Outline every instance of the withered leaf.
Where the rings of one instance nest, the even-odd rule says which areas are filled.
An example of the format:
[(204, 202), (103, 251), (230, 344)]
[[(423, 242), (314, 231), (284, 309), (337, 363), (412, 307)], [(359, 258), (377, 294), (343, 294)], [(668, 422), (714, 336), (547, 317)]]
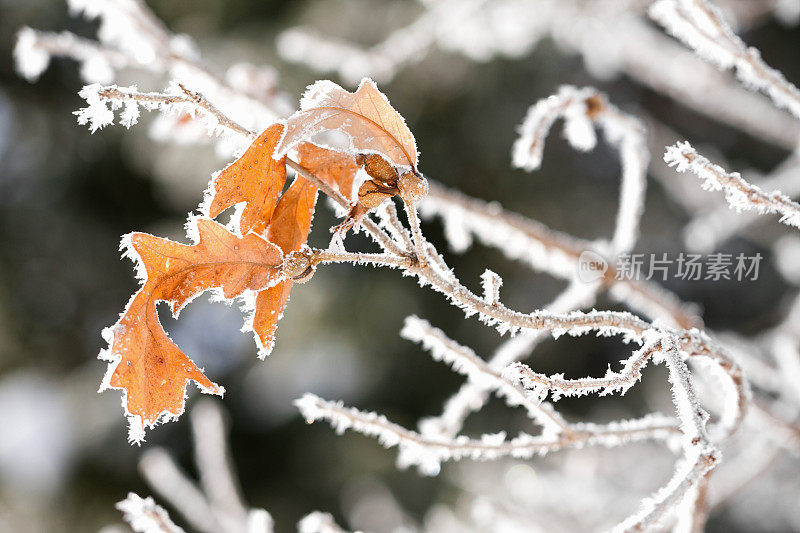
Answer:
[(239, 224), (241, 235), (252, 231), (261, 235), (269, 223), (286, 179), (286, 170), (285, 157), (275, 161), (271, 156), (283, 132), (283, 125), (278, 123), (271, 126), (259, 135), (247, 149), (243, 155), (213, 177), (209, 186), (208, 215), (215, 219), (224, 209), (241, 202), (246, 202)]
[[(111, 362), (103, 386), (125, 390), (124, 402), (131, 428), (130, 440), (141, 441), (145, 427), (151, 427), (161, 419), (178, 416), (183, 412), (186, 385), (194, 380), (205, 393), (222, 394), (223, 388), (211, 381), (170, 339), (158, 321), (157, 303), (163, 301), (169, 304), (175, 316), (193, 298), (207, 290), (216, 289), (224, 299), (231, 299), (246, 293), (255, 293), (247, 300), (252, 309), (252, 327), (263, 358), (274, 344), (277, 322), (282, 315), (294, 282), (281, 269), (283, 254), (298, 250), (307, 242), (315, 207), (317, 188), (299, 176), (281, 197), (286, 175), (285, 161), (271, 158), (275, 146), (283, 131), (281, 123), (266, 129), (239, 158), (212, 179), (206, 204), (208, 216), (215, 217), (232, 205), (245, 201), (237, 235), (207, 217), (190, 220), (190, 227), (196, 229), (195, 244), (187, 245), (141, 233), (132, 234), (125, 241), (129, 255), (137, 261), (144, 282), (116, 324), (103, 333), (110, 346), (101, 356)], [(306, 144), (299, 146), (301, 164), (345, 195), (351, 195), (357, 167), (353, 156)]]
[(127, 254), (136, 260), (144, 280), (141, 288), (133, 297), (117, 323), (103, 332), (109, 346), (102, 356), (109, 361), (109, 369), (103, 386), (124, 390), (126, 408), (131, 428), (130, 440), (142, 440), (144, 427), (152, 426), (162, 417), (176, 417), (183, 412), (186, 384), (193, 379), (205, 393), (222, 394), (223, 389), (208, 379), (203, 373), (170, 339), (159, 322), (156, 304), (161, 301), (168, 302), (175, 317), (191, 299), (210, 289), (218, 289), (226, 299), (237, 297), (247, 290), (260, 291), (279, 279), (282, 254), (278, 247), (252, 233), (241, 237), (235, 235), (216, 222), (200, 218), (190, 222), (197, 231), (196, 244), (186, 245), (142, 233), (130, 234), (126, 240)]
[(353, 184), (358, 168), (355, 157), (349, 154), (324, 148), (311, 143), (302, 143), (298, 148), (298, 156), (300, 165), (341, 193), (345, 198), (350, 199), (352, 195)]
[[(268, 240), (281, 248), (284, 254), (300, 249), (305, 243), (309, 235), (316, 200), (317, 188), (302, 178), (298, 176), (280, 200), (274, 212), (267, 236)], [(274, 345), (277, 322), (282, 316), (293, 284), (293, 280), (286, 280), (259, 293), (256, 300), (256, 310), (253, 319), (253, 329), (260, 345), (259, 356), (263, 358), (271, 351)]]
[(353, 94), (331, 81), (325, 80), (319, 81), (309, 87), (300, 102), (300, 109), (287, 120), (285, 132), (274, 153), (274, 157), (283, 157), (290, 150), (302, 142), (311, 140), (316, 135), (324, 131), (339, 131), (349, 136), (354, 150), (360, 152), (378, 152), (396, 166), (407, 166), (416, 170), (418, 157), (415, 140), (403, 118), (390, 104), (386, 96), (379, 91), (372, 80), (365, 78)]

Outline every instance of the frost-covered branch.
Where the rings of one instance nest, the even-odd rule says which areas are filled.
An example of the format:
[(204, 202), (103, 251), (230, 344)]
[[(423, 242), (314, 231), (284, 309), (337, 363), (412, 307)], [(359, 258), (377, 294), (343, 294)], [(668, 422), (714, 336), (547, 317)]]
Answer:
[(685, 456), (668, 483), (660, 489), (650, 498), (644, 500), (639, 510), (614, 528), (615, 533), (649, 530), (658, 525), (667, 514), (675, 509), (721, 459), (720, 452), (707, 435), (705, 426), (708, 415), (700, 406), (695, 394), (691, 376), (681, 357), (674, 338), (666, 335), (661, 338), (660, 352), (669, 370), (669, 380), (672, 386), (673, 400), (681, 423), (682, 439)]
[(403, 469), (414, 465), (427, 475), (437, 475), (443, 462), (468, 458), (482, 461), (499, 459), (504, 457), (527, 458), (567, 448), (590, 446), (617, 446), (625, 443), (655, 439), (659, 440), (674, 437), (676, 427), (673, 421), (659, 415), (604, 425), (577, 426), (591, 431), (572, 432), (568, 434), (532, 436), (524, 433), (513, 439), (506, 439), (505, 432), (484, 435), (479, 439), (473, 439), (463, 436), (452, 438), (422, 435), (389, 421), (385, 416), (344, 406), (342, 402), (325, 401), (310, 393), (297, 400), (295, 404), (309, 423), (325, 419), (340, 434), (350, 430), (376, 438), (386, 448), (398, 447), (398, 466)]
[(150, 486), (176, 509), (195, 530), (205, 533), (273, 533), (273, 519), (264, 509), (249, 508), (243, 501), (229, 451), (223, 413), (216, 402), (206, 400), (198, 403), (190, 413), (194, 445), (195, 457), (200, 478), (200, 487), (187, 476), (167, 452), (158, 448), (149, 449), (140, 462), (140, 471)]
[(664, 156), (664, 161), (678, 172), (690, 171), (703, 180), (703, 189), (715, 191), (722, 190), (729, 205), (737, 211), (755, 209), (759, 214), (774, 213), (779, 214), (782, 223), (800, 228), (800, 205), (778, 191), (766, 192), (744, 180), (739, 173), (728, 173), (721, 167), (712, 163), (706, 158), (696, 152), (688, 142), (680, 142), (675, 145), (668, 147)]
[(123, 519), (130, 525), (131, 529), (137, 533), (183, 533), (183, 529), (174, 524), (165, 510), (154, 502), (152, 498), (148, 497), (143, 499), (137, 494), (130, 492), (125, 499), (117, 503), (116, 507), (123, 513)]
[(129, 64), (128, 56), (122, 52), (102, 46), (96, 41), (83, 38), (66, 31), (58, 33), (42, 32), (24, 26), (18, 33), (14, 53), (15, 63), (20, 74), (30, 82), (35, 82), (47, 68), (52, 57), (69, 57), (79, 62), (81, 78), (91, 83), (110, 83), (114, 76), (114, 69), (123, 68)]
[(329, 513), (323, 513), (318, 511), (309, 514), (302, 519), (298, 524), (298, 533), (347, 533), (347, 531), (339, 526), (334, 519)]
[(700, 56), (724, 70), (734, 68), (738, 77), (745, 87), (761, 91), (768, 95), (778, 107), (786, 109), (800, 120), (800, 90), (786, 79), (781, 72), (770, 67), (762, 60), (760, 52), (752, 47), (748, 47), (733, 31), (717, 7), (706, 0), (658, 0), (650, 10), (650, 16), (665, 27), (667, 31), (685, 43)]
[(506, 368), (502, 373), (505, 378), (520, 383), (528, 390), (533, 391), (534, 396), (544, 399), (549, 393), (555, 402), (562, 397), (577, 396), (593, 393), (598, 393), (602, 396), (617, 392), (623, 395), (641, 378), (641, 371), (654, 354), (662, 349), (657, 339), (659, 333), (653, 332), (654, 336), (643, 344), (624, 364), (621, 372), (614, 372), (609, 368), (603, 378), (589, 378), (567, 379), (561, 374), (550, 376), (535, 372), (523, 363), (515, 363)]
[[(719, 244), (738, 234), (746, 231), (751, 227), (764, 220), (757, 212), (738, 212), (730, 210), (727, 206), (722, 205), (699, 214), (684, 227), (683, 238), (689, 250), (704, 253), (709, 253), (716, 249)], [(800, 182), (797, 178), (800, 174), (800, 161), (797, 156), (793, 155), (782, 163), (774, 170), (764, 177), (752, 176), (760, 179), (756, 181), (749, 176), (743, 179), (762, 190), (779, 190), (787, 197), (795, 199), (800, 195)], [(778, 255), (780, 251), (776, 248)]]
[[(485, 244), (499, 249), (508, 258), (521, 261), (535, 270), (546, 272), (560, 278), (570, 280), (576, 276), (581, 253), (593, 249), (593, 244), (549, 228), (536, 221), (505, 210), (497, 204), (484, 202), (445, 188), (431, 181), (429, 195), (422, 204), (422, 213), (427, 219), (435, 215), (442, 219), (448, 241), (455, 251), (463, 252), (471, 245), (473, 236)], [(610, 288), (611, 295), (651, 318), (664, 320), (678, 327), (689, 328), (699, 326), (700, 322), (693, 307), (679, 301), (674, 295), (652, 283), (626, 279), (617, 279), (615, 266), (610, 264), (603, 277), (603, 283)]]
[(646, 186), (646, 175), (649, 158), (644, 127), (638, 119), (621, 111), (611, 104), (603, 94), (591, 87), (581, 88), (562, 86), (556, 94), (540, 101), (529, 109), (519, 129), (520, 136), (513, 145), (512, 160), (514, 166), (530, 171), (537, 169), (541, 164), (546, 137), (555, 121), (560, 118), (564, 118), (564, 134), (569, 143), (578, 151), (588, 151), (594, 148), (597, 141), (594, 128), (600, 128), (606, 139), (619, 153), (622, 171), (620, 197), (614, 235), (611, 242), (613, 251), (619, 253), (631, 250), (638, 236), (639, 222), (644, 206), (644, 197)]
[(139, 105), (148, 110), (159, 110), (163, 112), (184, 113), (194, 117), (196, 111), (200, 111), (205, 120), (205, 126), (213, 134), (217, 135), (229, 131), (249, 137), (255, 134), (226, 116), (200, 93), (189, 90), (181, 84), (176, 83), (171, 86), (167, 92), (161, 93), (155, 92), (145, 93), (139, 92), (135, 86), (129, 87), (90, 85), (83, 88), (79, 95), (87, 101), (88, 106), (76, 112), (78, 123), (84, 125), (88, 124), (92, 132), (112, 124), (114, 120), (114, 110), (123, 108), (119, 122), (128, 129), (137, 122), (140, 114)]
[(443, 331), (430, 325), (430, 323), (415, 316), (406, 317), (401, 336), (409, 340), (419, 343), (430, 353), (434, 360), (440, 360), (450, 365), (454, 371), (466, 376), (471, 383), (486, 390), (493, 390), (504, 399), (509, 406), (523, 406), (527, 411), (531, 419), (541, 424), (546, 432), (557, 433), (567, 429), (567, 425), (561, 416), (548, 404), (542, 404), (543, 396), (528, 393), (507, 380), (497, 371), (488, 366), (485, 361), (467, 347), (457, 343), (445, 335)]
[[(445, 402), (442, 413), (438, 416), (420, 420), (419, 427), (423, 434), (440, 434), (452, 437), (459, 433), (467, 416), (483, 407), (488, 399), (490, 390), (483, 382), (470, 382), (465, 384)], [(486, 364), (494, 374), (501, 375), (502, 369), (513, 362), (528, 356), (535, 347), (550, 336), (549, 332), (523, 332), (503, 342)], [(591, 306), (596, 293), (596, 287), (579, 283), (575, 283), (544, 307), (556, 312), (566, 312)]]
[(499, 302), (489, 303), (465, 287), (456, 279), (442, 273), (441, 269), (409, 260), (408, 256), (400, 255), (395, 258), (384, 255), (337, 252), (319, 252), (319, 262), (344, 262), (377, 266), (402, 267), (406, 274), (416, 276), (422, 285), (429, 285), (434, 289), (442, 293), (455, 305), (461, 308), (467, 316), (477, 315), (488, 325), (494, 326), (502, 333), (523, 330), (537, 331), (542, 330), (552, 331), (555, 336), (566, 334), (578, 336), (594, 331), (601, 335), (623, 335), (626, 340), (639, 338), (651, 326), (648, 322), (627, 312), (603, 311), (560, 313), (553, 313), (546, 310), (538, 310), (531, 313), (524, 313), (510, 309)]

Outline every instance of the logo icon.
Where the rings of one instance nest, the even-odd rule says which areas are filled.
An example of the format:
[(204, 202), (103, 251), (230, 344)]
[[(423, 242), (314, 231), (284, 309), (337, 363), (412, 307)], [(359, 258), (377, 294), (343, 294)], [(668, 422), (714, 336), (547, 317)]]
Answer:
[(578, 279), (585, 283), (592, 283), (602, 278), (608, 270), (609, 266), (606, 260), (599, 254), (590, 250), (585, 250), (580, 255), (578, 259), (577, 270)]

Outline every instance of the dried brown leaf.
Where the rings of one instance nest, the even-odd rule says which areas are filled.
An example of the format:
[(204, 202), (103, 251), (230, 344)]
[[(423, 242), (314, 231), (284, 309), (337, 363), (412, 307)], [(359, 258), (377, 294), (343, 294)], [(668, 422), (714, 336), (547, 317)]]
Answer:
[(281, 157), (303, 141), (311, 141), (314, 136), (324, 131), (339, 131), (348, 135), (354, 152), (378, 152), (396, 166), (406, 166), (416, 170), (418, 158), (415, 139), (401, 115), (393, 108), (384, 94), (379, 91), (372, 80), (365, 78), (353, 94), (331, 81), (325, 80), (319, 81), (309, 87), (300, 102), (300, 109), (287, 120), (285, 133), (278, 144), (274, 156)]

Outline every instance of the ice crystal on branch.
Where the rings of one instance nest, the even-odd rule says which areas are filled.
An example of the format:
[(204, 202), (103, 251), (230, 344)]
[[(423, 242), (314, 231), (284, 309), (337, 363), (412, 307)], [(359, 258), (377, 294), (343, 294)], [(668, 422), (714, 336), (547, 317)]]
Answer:
[[(84, 125), (88, 124), (92, 133), (108, 125), (113, 124), (115, 117), (111, 107), (119, 108), (120, 103), (110, 104), (100, 96), (100, 92), (102, 88), (99, 84), (87, 85), (79, 92), (79, 96), (87, 102), (88, 106), (75, 112), (79, 124)], [(131, 87), (130, 90), (135, 90), (135, 87)]]
[(495, 304), (499, 302), (500, 298), (500, 289), (503, 283), (502, 278), (496, 273), (488, 269), (481, 275), (481, 280), (484, 299), (488, 304)]

